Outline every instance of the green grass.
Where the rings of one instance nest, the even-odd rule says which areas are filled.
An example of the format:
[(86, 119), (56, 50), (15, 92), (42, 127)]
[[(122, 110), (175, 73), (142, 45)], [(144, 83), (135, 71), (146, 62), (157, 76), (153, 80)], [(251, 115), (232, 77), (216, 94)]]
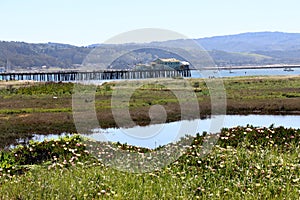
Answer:
[[(43, 83), (31, 86), (15, 87), (0, 90), (0, 95), (2, 111), (0, 113), (7, 114), (34, 112), (47, 112), (47, 110), (42, 111), (38, 109), (31, 109), (37, 106), (40, 108), (50, 108), (52, 109), (59, 108), (61, 112), (69, 112), (72, 106), (71, 103), (72, 95), (74, 92), (74, 85), (70, 83)], [(300, 98), (300, 81), (299, 77), (287, 78), (249, 77), (237, 77), (233, 78), (223, 78), (225, 91), (227, 99), (242, 100), (268, 100), (274, 99), (283, 100), (291, 98)], [(183, 85), (176, 80), (170, 82), (158, 81), (141, 81), (138, 83), (126, 82), (122, 83), (122, 87), (126, 90), (126, 83), (128, 88), (138, 85), (143, 85), (134, 91), (134, 93), (127, 95), (131, 95), (130, 107), (141, 107), (148, 105), (171, 103), (178, 103), (176, 96), (163, 84), (176, 88), (178, 90), (185, 90), (189, 86), (194, 89), (200, 103), (205, 100), (209, 99), (209, 91), (203, 79), (190, 79)], [(114, 91), (116, 91), (116, 83), (106, 83), (101, 86), (91, 88), (95, 91), (96, 99), (96, 108), (111, 108), (110, 98)], [(86, 91), (90, 91), (91, 87), (77, 85), (76, 89), (82, 92)], [(19, 111), (12, 109), (20, 107)], [(59, 99), (52, 99), (55, 95)], [(15, 102), (13, 105), (8, 102)]]
[(299, 96), (300, 89), (300, 83), (299, 78), (282, 78), (280, 79), (264, 77), (258, 78), (230, 78), (224, 79), (224, 83), (226, 90), (227, 97), (230, 99), (282, 99), (289, 98), (285, 94), (291, 93), (297, 97)]
[(71, 83), (54, 83), (50, 82), (52, 83), (41, 83), (34, 85), (29, 86), (25, 85), (24, 87), (12, 87), (12, 86), (7, 89), (4, 89), (0, 90), (0, 94), (13, 95), (40, 95), (38, 96), (45, 95), (68, 95), (72, 94), (73, 86), (73, 84)]
[(55, 108), (51, 109), (35, 108), (26, 108), (24, 109), (0, 109), (0, 114), (21, 114), (38, 113), (47, 113), (64, 112), (72, 112), (72, 109), (70, 108)]
[[(249, 126), (246, 127), (237, 127), (230, 129), (223, 129), (217, 144), (207, 156), (201, 156), (204, 137), (197, 135), (187, 152), (174, 162), (159, 170), (148, 173), (128, 173), (109, 168), (87, 155), (82, 158), (75, 155), (84, 152), (82, 140), (78, 137), (62, 139), (57, 142), (37, 143), (31, 143), (30, 148), (19, 147), (17, 157), (15, 152), (7, 153), (1, 159), (2, 164), (6, 161), (13, 163), (8, 169), (2, 168), (0, 182), (0, 199), (138, 199), (298, 199), (300, 195), (300, 129), (288, 129), (281, 127), (257, 128)], [(18, 174), (16, 168), (26, 169), (23, 174)], [(124, 149), (133, 149), (129, 146), (116, 145)], [(40, 156), (39, 162), (35, 162), (33, 155)], [(74, 149), (80, 147), (76, 152), (63, 149)], [(53, 152), (49, 157), (45, 152)], [(56, 155), (56, 160), (52, 157)]]

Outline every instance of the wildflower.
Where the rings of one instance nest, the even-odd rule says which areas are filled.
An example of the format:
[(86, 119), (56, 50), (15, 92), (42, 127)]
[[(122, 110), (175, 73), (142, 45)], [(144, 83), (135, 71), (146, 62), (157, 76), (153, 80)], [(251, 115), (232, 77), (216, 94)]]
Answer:
[(295, 183), (299, 181), (300, 179), (300, 178), (296, 178), (296, 179), (291, 180)]

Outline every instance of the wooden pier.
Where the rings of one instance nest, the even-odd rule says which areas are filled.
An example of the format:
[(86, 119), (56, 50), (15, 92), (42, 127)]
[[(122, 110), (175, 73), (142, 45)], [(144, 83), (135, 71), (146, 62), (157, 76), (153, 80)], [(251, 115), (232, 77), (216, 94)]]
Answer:
[(143, 70), (139, 71), (129, 70), (113, 70), (91, 71), (69, 71), (47, 72), (8, 72), (0, 73), (0, 80), (28, 80), (46, 82), (59, 82), (64, 81), (68, 82), (77, 81), (100, 80), (129, 79), (136, 79), (159, 78), (184, 77), (191, 77), (191, 72), (188, 68), (187, 70)]

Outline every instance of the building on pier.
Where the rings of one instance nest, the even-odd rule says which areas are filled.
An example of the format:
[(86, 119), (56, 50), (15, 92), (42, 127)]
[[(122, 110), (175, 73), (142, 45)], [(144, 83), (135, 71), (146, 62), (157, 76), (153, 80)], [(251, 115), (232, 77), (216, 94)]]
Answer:
[(177, 59), (173, 58), (159, 58), (148, 64), (137, 64), (134, 69), (137, 70), (175, 70), (189, 70), (189, 63), (185, 61), (181, 61)]

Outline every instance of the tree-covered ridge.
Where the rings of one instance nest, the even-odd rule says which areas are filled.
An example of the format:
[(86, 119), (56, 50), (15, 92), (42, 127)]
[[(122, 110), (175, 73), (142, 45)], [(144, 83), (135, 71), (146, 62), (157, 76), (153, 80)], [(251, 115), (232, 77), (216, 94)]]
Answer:
[(74, 67), (79, 64), (81, 64), (86, 55), (90, 52), (90, 48), (72, 46), (72, 45), (57, 44), (53, 43), (38, 44), (34, 44), (22, 42), (8, 42), (2, 41), (0, 44), (0, 66), (5, 67), (10, 64), (13, 69), (22, 69), (41, 68), (42, 66), (53, 67), (66, 68), (70, 68)]

